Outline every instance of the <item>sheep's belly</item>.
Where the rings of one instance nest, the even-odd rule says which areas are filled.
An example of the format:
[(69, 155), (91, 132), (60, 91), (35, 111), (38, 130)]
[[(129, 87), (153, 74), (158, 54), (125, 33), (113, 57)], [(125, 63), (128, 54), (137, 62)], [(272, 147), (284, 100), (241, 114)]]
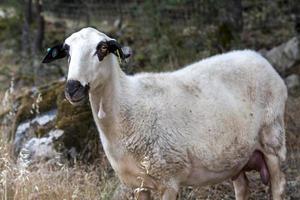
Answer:
[(191, 161), (192, 161), (192, 163), (189, 176), (187, 178), (184, 182), (183, 184), (185, 185), (196, 186), (202, 186), (216, 184), (228, 179), (234, 176), (237, 172), (241, 171), (241, 170), (245, 164), (245, 163), (241, 161), (238, 165), (234, 166), (230, 169), (221, 171), (212, 171), (203, 166), (201, 160), (195, 157), (193, 157)]

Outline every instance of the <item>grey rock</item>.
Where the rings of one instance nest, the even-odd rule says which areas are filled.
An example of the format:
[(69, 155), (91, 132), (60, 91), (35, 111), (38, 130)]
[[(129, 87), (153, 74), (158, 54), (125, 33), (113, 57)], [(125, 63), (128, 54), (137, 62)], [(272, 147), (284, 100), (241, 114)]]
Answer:
[(289, 40), (289, 41), (278, 46), (265, 53), (265, 55), (264, 55), (281, 75), (285, 75), (287, 71), (288, 70), (295, 66), (300, 60), (300, 58), (299, 41), (297, 37), (293, 37), (293, 38)]
[(55, 120), (57, 113), (57, 109), (54, 109), (47, 112), (41, 114), (35, 117), (34, 119), (28, 120), (19, 124), (16, 131), (14, 142), (14, 150), (15, 154), (18, 154), (23, 147), (25, 143), (28, 139), (32, 138), (32, 132), (34, 132), (36, 127), (39, 126), (44, 126), (49, 123)]
[(290, 91), (290, 89), (295, 89), (295, 88), (300, 86), (300, 76), (295, 74), (291, 74), (293, 75), (289, 75), (285, 80), (285, 84), (286, 82), (287, 87)]
[(289, 96), (295, 97), (299, 97), (300, 95), (300, 76), (296, 74), (292, 74), (288, 76), (285, 80), (285, 82), (287, 86), (289, 94)]
[(18, 157), (18, 163), (20, 167), (26, 167), (33, 163), (44, 161), (55, 160), (60, 160), (61, 153), (55, 150), (53, 141), (58, 139), (59, 138), (63, 135), (64, 131), (59, 129), (57, 129), (49, 132), (46, 137), (38, 138), (34, 137), (27, 141), (24, 146), (21, 150)]

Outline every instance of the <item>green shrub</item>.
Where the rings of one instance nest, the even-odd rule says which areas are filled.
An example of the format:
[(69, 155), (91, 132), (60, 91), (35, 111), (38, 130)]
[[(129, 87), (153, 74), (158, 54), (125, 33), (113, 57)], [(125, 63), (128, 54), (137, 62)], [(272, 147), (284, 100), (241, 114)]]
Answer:
[(15, 44), (13, 45), (20, 44), (18, 41), (20, 40), (21, 33), (22, 27), (22, 21), (19, 16), (13, 16), (15, 17), (5, 18), (0, 18), (0, 40), (1, 42), (5, 41), (9, 41), (13, 40)]

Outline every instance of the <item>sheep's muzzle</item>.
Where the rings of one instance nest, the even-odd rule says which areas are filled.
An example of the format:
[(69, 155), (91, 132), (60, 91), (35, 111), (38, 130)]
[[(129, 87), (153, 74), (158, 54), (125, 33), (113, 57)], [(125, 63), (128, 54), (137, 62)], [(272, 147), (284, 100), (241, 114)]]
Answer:
[(78, 81), (74, 80), (68, 80), (65, 87), (65, 95), (69, 102), (75, 105), (80, 104), (86, 100), (88, 96), (89, 87), (88, 85), (84, 86)]

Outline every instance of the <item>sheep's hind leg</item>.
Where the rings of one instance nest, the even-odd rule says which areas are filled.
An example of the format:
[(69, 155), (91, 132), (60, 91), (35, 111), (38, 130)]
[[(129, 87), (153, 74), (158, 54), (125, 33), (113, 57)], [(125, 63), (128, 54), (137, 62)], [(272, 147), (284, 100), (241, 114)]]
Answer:
[(140, 194), (135, 195), (135, 199), (138, 200), (151, 200), (151, 195), (150, 191), (142, 191), (140, 192), (138, 193)]
[(241, 172), (235, 180), (233, 180), (233, 182), (235, 193), (236, 200), (248, 200), (249, 198), (248, 182), (249, 182), (245, 173), (246, 172)]
[(126, 186), (123, 184), (119, 184), (115, 190), (112, 198), (110, 199), (115, 200), (128, 200), (132, 199), (134, 194), (133, 195), (133, 191), (132, 188), (130, 188)]
[(270, 174), (271, 189), (272, 197), (273, 200), (280, 200), (284, 199), (284, 194), (285, 184), (286, 182), (284, 173), (281, 171), (280, 167), (280, 163), (279, 158), (275, 155), (274, 155), (269, 154), (265, 155), (265, 158)]
[(178, 191), (171, 188), (167, 189), (166, 189), (163, 194), (161, 199), (164, 200), (175, 200), (177, 199)]
[(284, 199), (284, 194), (285, 186), (286, 182), (284, 173), (281, 170), (280, 166), (281, 162), (285, 161), (286, 155), (286, 151), (285, 134), (283, 116), (279, 117), (270, 125), (265, 127), (262, 131), (262, 142), (264, 150), (263, 152), (265, 161), (269, 172), (270, 178), (270, 185), (272, 197), (273, 200), (280, 200)]

